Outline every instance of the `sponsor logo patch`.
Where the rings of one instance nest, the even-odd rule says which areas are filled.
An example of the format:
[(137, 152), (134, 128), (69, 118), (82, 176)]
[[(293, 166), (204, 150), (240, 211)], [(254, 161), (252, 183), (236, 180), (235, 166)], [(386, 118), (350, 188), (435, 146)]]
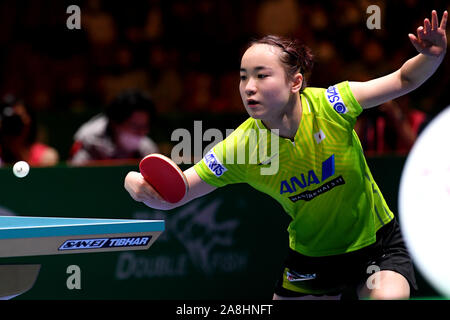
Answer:
[(290, 196), (289, 198), (292, 202), (296, 202), (300, 200), (309, 201), (320, 195), (329, 191), (335, 187), (345, 184), (345, 182), (342, 176), (340, 176), (328, 182), (327, 182), (318, 188), (310, 191), (305, 191), (301, 193), (294, 196)]
[(106, 238), (84, 239), (75, 239), (67, 240), (57, 249), (61, 251), (66, 250), (72, 250), (95, 249), (105, 248), (128, 247), (135, 247), (146, 246), (151, 240), (152, 236), (144, 236), (142, 237), (128, 237)]
[(217, 158), (217, 157), (211, 149), (205, 156), (203, 160), (211, 172), (217, 177), (219, 177), (223, 175), (227, 170), (227, 169)]
[[(292, 193), (297, 192), (297, 188), (303, 189), (313, 184), (320, 184), (319, 176), (312, 169), (305, 173), (301, 173), (296, 176), (292, 176), (290, 179), (281, 181), (280, 188), (280, 195), (286, 193)], [(335, 174), (335, 158), (333, 153), (327, 160), (322, 162), (322, 175), (321, 177), (323, 182)]]
[(342, 114), (344, 114), (348, 112), (348, 110), (336, 86), (330, 86), (326, 91), (326, 95), (327, 99), (337, 113)]
[(312, 280), (316, 279), (317, 275), (315, 273), (309, 274), (301, 274), (291, 271), (287, 271), (286, 273), (286, 277), (289, 282), (296, 282), (303, 281)]

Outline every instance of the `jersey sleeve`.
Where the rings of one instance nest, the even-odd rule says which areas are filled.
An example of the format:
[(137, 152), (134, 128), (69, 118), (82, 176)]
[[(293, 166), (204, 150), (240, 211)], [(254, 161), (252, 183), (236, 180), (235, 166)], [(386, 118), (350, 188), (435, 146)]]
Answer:
[(230, 184), (245, 182), (247, 172), (245, 164), (241, 164), (236, 161), (235, 156), (237, 148), (235, 136), (236, 135), (232, 134), (224, 140), (220, 142), (215, 146), (205, 155), (201, 161), (194, 165), (195, 170), (202, 180), (211, 185), (217, 187), (221, 187)]
[(327, 89), (323, 91), (324, 111), (329, 117), (337, 121), (342, 122), (342, 121), (353, 129), (357, 118), (361, 113), (363, 109), (353, 95), (349, 85), (348, 81), (345, 81), (332, 86)]

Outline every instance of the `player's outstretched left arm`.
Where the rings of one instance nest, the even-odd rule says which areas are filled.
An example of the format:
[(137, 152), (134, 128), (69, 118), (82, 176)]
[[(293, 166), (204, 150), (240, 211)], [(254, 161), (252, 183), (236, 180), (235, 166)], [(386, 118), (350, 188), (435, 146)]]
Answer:
[(400, 69), (383, 77), (364, 82), (349, 82), (352, 92), (356, 99), (364, 109), (380, 105), (388, 101), (404, 95), (420, 86), (434, 73), (441, 63), (446, 53), (447, 46), (446, 31), (448, 12), (445, 11), (439, 24), (437, 13), (434, 9), (432, 12), (431, 22), (426, 18), (423, 26), (418, 27), (417, 31), (417, 35), (409, 34), (409, 39), (419, 54), (405, 62)]

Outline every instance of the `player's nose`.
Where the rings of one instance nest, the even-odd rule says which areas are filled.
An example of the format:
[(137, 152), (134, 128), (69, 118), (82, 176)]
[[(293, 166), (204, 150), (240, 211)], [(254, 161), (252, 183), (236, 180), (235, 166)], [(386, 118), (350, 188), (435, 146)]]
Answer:
[(253, 79), (249, 79), (246, 84), (245, 88), (245, 92), (248, 97), (249, 97), (255, 94), (257, 91), (256, 83)]

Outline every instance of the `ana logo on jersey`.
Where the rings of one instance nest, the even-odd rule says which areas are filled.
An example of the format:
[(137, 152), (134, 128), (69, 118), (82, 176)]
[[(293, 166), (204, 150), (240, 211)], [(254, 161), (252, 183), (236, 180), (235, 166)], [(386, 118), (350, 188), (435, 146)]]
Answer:
[(344, 114), (348, 112), (348, 110), (344, 103), (344, 102), (336, 86), (330, 86), (326, 91), (326, 96), (328, 100), (335, 110), (337, 112), (340, 114)]
[[(322, 170), (321, 181), (319, 179), (313, 169), (309, 170), (307, 174), (301, 173), (299, 177), (295, 176), (292, 177), (288, 180), (281, 181), (280, 190), (280, 195), (287, 193), (291, 194), (297, 192), (297, 187), (303, 189), (313, 184), (318, 184), (322, 181), (323, 182), (335, 174), (335, 164), (334, 153), (326, 160), (322, 162)], [(325, 183), (317, 188), (317, 189), (305, 191), (296, 195), (290, 196), (289, 199), (294, 202), (301, 200), (309, 201), (339, 185), (345, 184), (344, 177), (340, 176)]]
[[(304, 188), (308, 187), (312, 184), (320, 184), (320, 181), (317, 176), (313, 169), (310, 169), (307, 174), (301, 172), (300, 177), (294, 176), (289, 179), (289, 182), (286, 180), (281, 181), (280, 194), (289, 193), (293, 193), (297, 191), (297, 187)], [(330, 177), (335, 174), (335, 164), (334, 153), (326, 160), (322, 162), (322, 177), (321, 181), (324, 181)]]

